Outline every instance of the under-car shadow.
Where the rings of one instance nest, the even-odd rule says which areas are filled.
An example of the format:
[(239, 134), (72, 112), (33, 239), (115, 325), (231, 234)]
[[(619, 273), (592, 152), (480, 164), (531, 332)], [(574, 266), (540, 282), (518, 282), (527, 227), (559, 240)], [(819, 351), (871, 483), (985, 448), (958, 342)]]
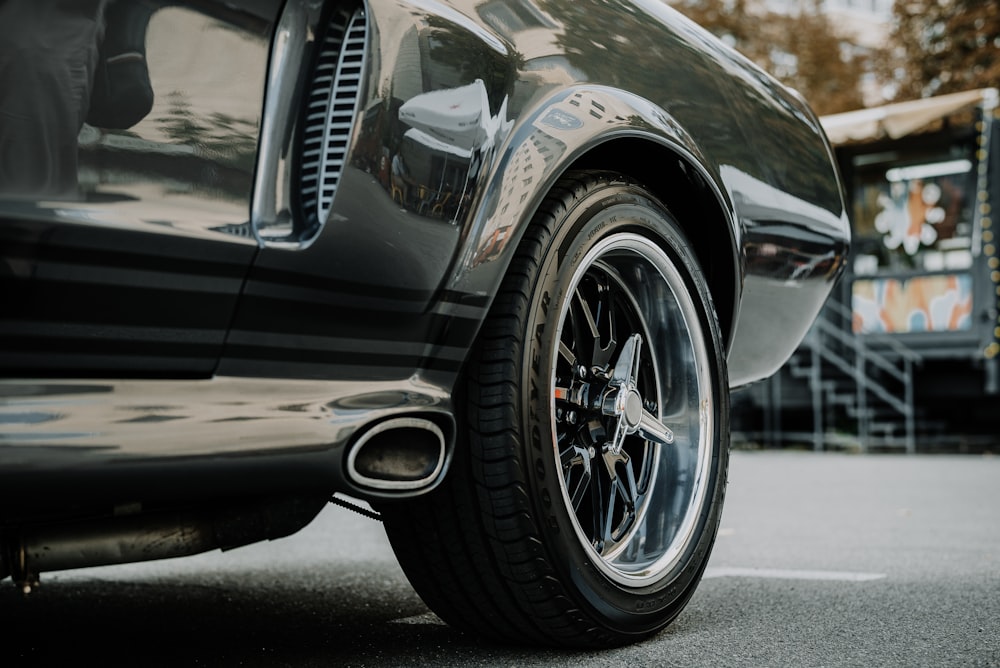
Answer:
[[(572, 661), (575, 653), (488, 644), (450, 628), (431, 614), (411, 589), (394, 573), (375, 565), (361, 576), (351, 575), (340, 581), (326, 573), (293, 573), (278, 581), (273, 572), (198, 574), (196, 583), (187, 583), (182, 576), (121, 580), (72, 578), (43, 580), (42, 588), (25, 599), (6, 579), (0, 586), (0, 626), (5, 644), (3, 666), (70, 664), (112, 666), (366, 666), (503, 664), (512, 665), (549, 665), (554, 661)], [(579, 655), (594, 658), (593, 652)]]

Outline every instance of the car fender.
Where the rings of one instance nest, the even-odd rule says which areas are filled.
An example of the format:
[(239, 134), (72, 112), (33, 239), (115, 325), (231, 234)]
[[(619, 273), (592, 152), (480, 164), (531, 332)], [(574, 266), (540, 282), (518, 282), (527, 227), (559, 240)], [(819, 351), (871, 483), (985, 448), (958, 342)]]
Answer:
[[(486, 297), (492, 294), (511, 261), (518, 243), (538, 208), (555, 183), (567, 172), (582, 165), (602, 169), (601, 163), (588, 161), (588, 157), (611, 142), (630, 140), (647, 143), (650, 150), (666, 151), (682, 163), (690, 179), (710, 191), (714, 206), (724, 221), (724, 235), (730, 274), (734, 277), (732, 308), (738, 301), (740, 285), (740, 228), (737, 215), (718, 168), (710, 163), (695, 140), (678, 121), (662, 108), (643, 98), (619, 89), (596, 85), (580, 85), (561, 89), (548, 96), (530, 112), (522, 114), (505, 139), (495, 150), (492, 166), (479, 189), (482, 194), (469, 220), (463, 245), (447, 283), (448, 292)], [(661, 182), (661, 174), (650, 173), (636, 179), (655, 192), (669, 185)]]

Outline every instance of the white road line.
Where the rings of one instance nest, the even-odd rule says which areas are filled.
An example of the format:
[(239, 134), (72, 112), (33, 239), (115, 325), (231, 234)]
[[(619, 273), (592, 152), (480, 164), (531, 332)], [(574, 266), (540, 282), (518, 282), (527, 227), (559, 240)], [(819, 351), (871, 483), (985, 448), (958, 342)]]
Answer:
[(883, 573), (872, 573), (837, 571), (754, 568), (728, 567), (708, 567), (702, 578), (736, 577), (807, 580), (859, 582), (864, 582), (884, 579), (888, 576)]
[(404, 624), (424, 624), (445, 625), (445, 623), (433, 613), (429, 612), (423, 614), (407, 617), (390, 620), (389, 623)]
[[(884, 579), (888, 576), (883, 573), (872, 573), (837, 571), (782, 569), (752, 568), (737, 567), (708, 567), (703, 575), (703, 579), (730, 577), (829, 581), (858, 582), (864, 582)], [(389, 623), (404, 624), (426, 624), (441, 625), (445, 623), (432, 613), (428, 612), (423, 614), (391, 620)]]

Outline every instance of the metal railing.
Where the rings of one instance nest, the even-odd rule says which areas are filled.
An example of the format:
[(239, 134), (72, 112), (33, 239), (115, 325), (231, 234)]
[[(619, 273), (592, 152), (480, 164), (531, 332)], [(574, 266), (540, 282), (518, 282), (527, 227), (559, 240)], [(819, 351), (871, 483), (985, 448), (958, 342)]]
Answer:
[(849, 327), (852, 316), (850, 310), (832, 301), (823, 310), (803, 342), (808, 363), (803, 365), (802, 356), (793, 357), (791, 374), (808, 380), (812, 398), (814, 450), (823, 450), (827, 437), (825, 423), (831, 409), (842, 408), (845, 416), (856, 421), (858, 442), (862, 450), (875, 446), (904, 448), (907, 453), (915, 453), (916, 419), (913, 391), (913, 369), (922, 363), (922, 356), (890, 335), (878, 333), (856, 334)]

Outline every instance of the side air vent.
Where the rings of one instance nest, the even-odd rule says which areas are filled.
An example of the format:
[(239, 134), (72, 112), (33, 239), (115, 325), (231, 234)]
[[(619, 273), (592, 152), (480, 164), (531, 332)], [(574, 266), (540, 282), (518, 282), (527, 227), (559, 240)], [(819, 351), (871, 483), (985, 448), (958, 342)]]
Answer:
[(308, 227), (322, 225), (327, 218), (345, 163), (356, 108), (361, 88), (366, 48), (367, 20), (363, 8), (337, 11), (330, 21), (321, 44), (312, 79), (308, 87), (300, 153), (300, 198)]

